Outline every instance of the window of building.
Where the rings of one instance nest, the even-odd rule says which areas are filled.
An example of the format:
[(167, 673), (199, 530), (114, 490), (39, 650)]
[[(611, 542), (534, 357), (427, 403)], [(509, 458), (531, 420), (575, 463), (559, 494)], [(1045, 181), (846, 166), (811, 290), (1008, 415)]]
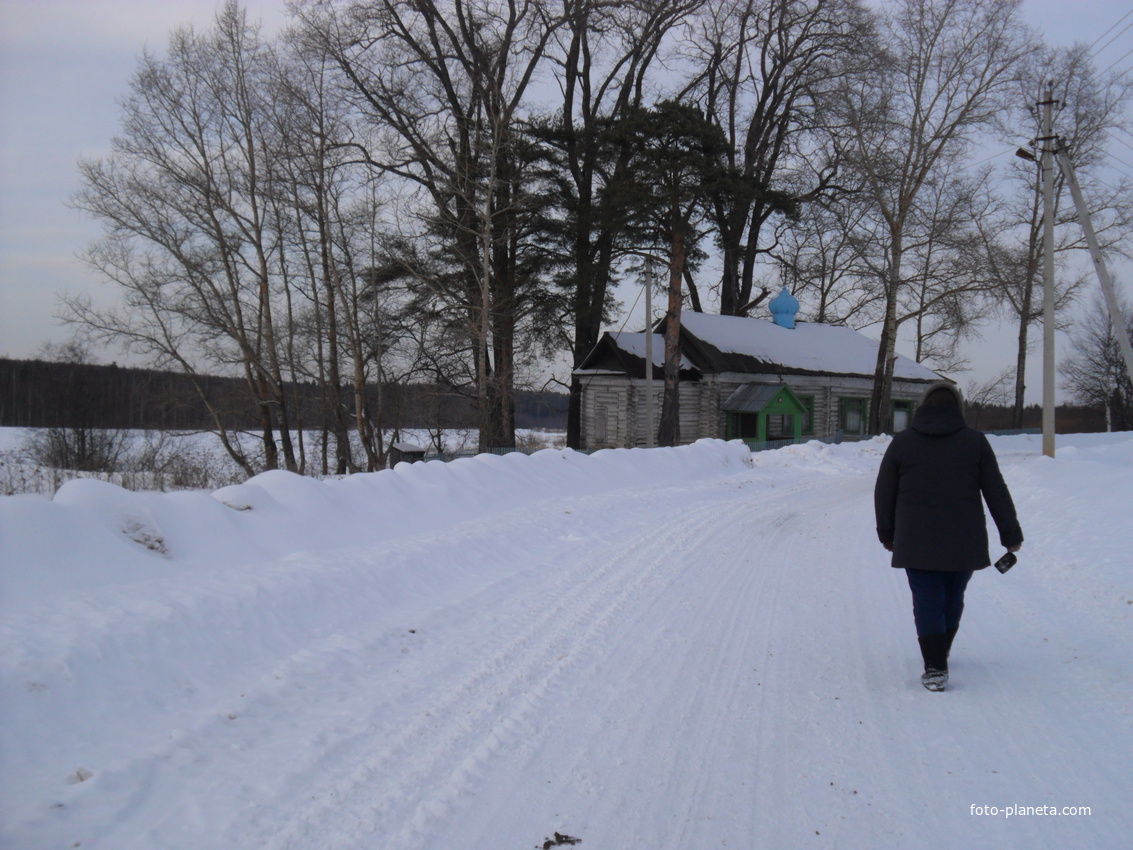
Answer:
[(728, 439), (758, 439), (759, 435), (758, 422), (758, 414), (750, 413), (731, 412), (728, 414), (729, 426)]
[(899, 400), (893, 402), (893, 406), (891, 418), (891, 433), (897, 433), (906, 429), (911, 422), (914, 404), (910, 401)]
[(794, 417), (789, 414), (769, 414), (767, 418), (767, 440), (789, 439), (794, 437)]
[(806, 435), (812, 435), (815, 433), (814, 428), (814, 411), (815, 401), (814, 396), (797, 396), (798, 399), (805, 409), (803, 416), (801, 430), (801, 434)]
[(864, 436), (866, 426), (868, 407), (868, 399), (862, 398), (847, 398), (840, 398), (840, 428), (845, 435)]

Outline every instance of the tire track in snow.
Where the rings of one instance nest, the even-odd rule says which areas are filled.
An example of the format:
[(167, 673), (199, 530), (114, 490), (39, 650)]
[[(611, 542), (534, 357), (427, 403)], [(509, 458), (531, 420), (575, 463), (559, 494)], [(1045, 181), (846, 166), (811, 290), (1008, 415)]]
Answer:
[(760, 557), (780, 566), (762, 592), (767, 616), (761, 619), (753, 639), (763, 653), (758, 685), (760, 706), (750, 746), (760, 765), (752, 773), (752, 823), (747, 835), (732, 835), (746, 846), (794, 846), (829, 835), (828, 823), (846, 802), (842, 793), (854, 796), (852, 788), (843, 789), (847, 742), (857, 719), (849, 715), (871, 701), (863, 682), (870, 665), (863, 662), (870, 648), (859, 643), (855, 600), (870, 577), (855, 574), (863, 547), (875, 547), (871, 516), (862, 508), (870, 504), (872, 482), (856, 477), (838, 477), (800, 494), (802, 499), (779, 517), (773, 532), (760, 540)]
[[(667, 844), (674, 847), (694, 847), (751, 834), (755, 826), (754, 812), (748, 806), (756, 800), (755, 776), (760, 751), (743, 747), (744, 740), (761, 726), (763, 689), (759, 678), (751, 688), (752, 674), (759, 675), (768, 624), (775, 622), (777, 605), (774, 593), (769, 600), (766, 589), (776, 583), (776, 570), (791, 568), (791, 564), (765, 555), (775, 549), (785, 530), (799, 517), (788, 495), (782, 508), (757, 513), (754, 540), (738, 540), (732, 545), (750, 544), (743, 562), (722, 573), (708, 609), (720, 613), (728, 626), (720, 633), (716, 653), (717, 657), (707, 681), (698, 683), (700, 740), (683, 759), (691, 770), (673, 809), (684, 814), (669, 834)], [(747, 765), (724, 766), (719, 763), (721, 751), (734, 746), (741, 760), (749, 760)], [(721, 805), (727, 784), (737, 784), (727, 807)], [(725, 783), (717, 781), (721, 775), (737, 778)], [(743, 719), (749, 719), (751, 727), (742, 726)], [(682, 676), (673, 681), (678, 688)]]
[[(790, 566), (769, 562), (761, 556), (795, 531), (799, 518), (792, 498), (827, 483), (820, 480), (776, 491), (756, 486), (749, 497), (737, 503), (734, 483), (713, 494), (697, 493), (707, 503), (691, 516), (665, 549), (672, 580), (645, 593), (612, 624), (604, 640), (611, 649), (580, 654), (579, 679), (591, 683), (584, 706), (575, 694), (559, 692), (544, 712), (548, 733), (522, 768), (528, 782), (491, 791), (491, 801), (477, 799), (477, 811), (462, 811), (459, 831), (445, 828), (436, 835), (436, 846), (453, 842), (479, 846), (516, 846), (569, 813), (561, 828), (604, 846), (714, 847), (722, 835), (743, 843), (753, 828), (755, 775), (762, 767), (755, 741), (760, 723), (762, 652), (768, 638), (767, 612), (777, 604), (778, 571)], [(504, 808), (531, 813), (525, 834), (500, 834), (495, 825)]]
[[(542, 557), (523, 571), (546, 570), (549, 582), (536, 584), (537, 598), (525, 597), (506, 611), (518, 615), (516, 623), (492, 623), (495, 607), (516, 590), (526, 594), (532, 584), (529, 577), (505, 575), (469, 599), (460, 596), (427, 618), (418, 632), (469, 643), (459, 649), (460, 660), (473, 659), (449, 687), (411, 681), (397, 689), (397, 667), (410, 667), (413, 660), (388, 651), (406, 630), (381, 622), (314, 640), (278, 666), (202, 715), (197, 723), (172, 730), (171, 742), (100, 770), (100, 783), (115, 799), (102, 798), (109, 839), (116, 847), (195, 846), (191, 835), (181, 844), (166, 845), (161, 825), (185, 806), (201, 809), (200, 840), (209, 843), (218, 830), (217, 816), (237, 798), (244, 808), (227, 828), (231, 846), (245, 846), (256, 833), (271, 846), (290, 846), (289, 826), (257, 821), (256, 801), (292, 796), (299, 847), (314, 833), (322, 846), (349, 816), (351, 797), (360, 796), (354, 835), (373, 834), (390, 825), (374, 817), (386, 808), (397, 818), (406, 806), (417, 806), (412, 821), (420, 827), (444, 812), (452, 795), (466, 789), (477, 767), (516, 735), (518, 723), (530, 716), (544, 685), (575, 638), (568, 632), (586, 618), (597, 619), (619, 606), (649, 578), (646, 574), (624, 588), (616, 578), (618, 558), (608, 556), (612, 545), (593, 541), (581, 549), (548, 544), (541, 553), (506, 552), (500, 541), (534, 539), (530, 526), (548, 522), (543, 508), (509, 519), (454, 528), (455, 540), (440, 544), (435, 536), (403, 541), (372, 556), (409, 572), (435, 558), (469, 561), (471, 573), (494, 558), (521, 565), (525, 556)], [(249, 760), (256, 765), (245, 785), (220, 790), (210, 799), (186, 799), (180, 788), (203, 788), (202, 775), (239, 776)], [(430, 773), (443, 777), (455, 791), (442, 789), (421, 805), (406, 796), (442, 781)], [(578, 576), (594, 548), (607, 559), (582, 582)], [(609, 514), (609, 496), (595, 497), (594, 513)], [(641, 517), (641, 541), (650, 536), (651, 521)], [(382, 794), (369, 793), (376, 780), (387, 783)], [(578, 523), (560, 521), (563, 537)], [(482, 609), (486, 617), (467, 616)]]
[[(310, 795), (318, 799), (302, 805), (290, 824), (273, 837), (282, 846), (298, 846), (314, 834), (325, 840), (328, 825), (354, 821), (356, 828), (343, 837), (353, 840), (377, 834), (392, 847), (427, 846), (431, 829), (450, 814), (453, 802), (471, 791), (489, 763), (505, 752), (512, 761), (534, 750), (542, 734), (531, 719), (538, 716), (550, 690), (572, 675), (573, 658), (595, 650), (614, 623), (646, 595), (664, 588), (674, 575), (668, 556), (671, 549), (701, 537), (705, 527), (734, 521), (715, 505), (700, 507), (682, 522), (683, 532), (674, 537), (659, 532), (655, 517), (657, 498), (651, 498), (632, 518), (637, 529), (627, 538), (551, 552), (537, 567), (553, 576), (547, 583), (519, 585), (520, 598), (500, 600), (497, 586), (461, 606), (465, 612), (495, 607), (522, 613), (509, 628), (496, 627), (474, 652), (482, 657), (447, 687), (432, 687), (445, 695), (441, 702), (409, 719), (402, 728), (371, 727), (337, 746), (328, 761), (346, 757), (352, 764), (328, 772), (329, 763), (316, 768), (344, 778)], [(483, 638), (484, 619), (445, 612), (452, 625)], [(606, 513), (610, 506), (598, 500), (591, 510)], [(420, 789), (428, 789), (422, 800), (411, 798)], [(398, 723), (412, 712), (401, 712)]]

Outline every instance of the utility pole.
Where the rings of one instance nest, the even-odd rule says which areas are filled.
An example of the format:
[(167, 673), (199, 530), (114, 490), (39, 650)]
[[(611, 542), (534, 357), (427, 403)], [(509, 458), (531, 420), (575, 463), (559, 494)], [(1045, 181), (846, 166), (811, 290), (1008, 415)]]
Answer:
[(1044, 217), (1043, 226), (1044, 252), (1043, 274), (1044, 286), (1043, 311), (1043, 393), (1042, 438), (1043, 454), (1048, 457), (1055, 457), (1055, 332), (1054, 305), (1054, 238), (1053, 165), (1055, 140), (1052, 129), (1054, 100), (1053, 95), (1053, 83), (1048, 83), (1047, 99), (1039, 104), (1043, 108), (1041, 137)]
[(653, 365), (652, 300), (653, 278), (653, 259), (650, 254), (645, 260), (645, 312), (646, 316), (645, 335), (645, 400), (646, 422), (645, 447), (652, 449), (655, 445), (656, 431), (654, 423)]
[(1133, 348), (1128, 335), (1124, 317), (1117, 299), (1115, 289), (1102, 255), (1089, 211), (1076, 176), (1076, 172), (1067, 152), (1061, 148), (1058, 152), (1058, 162), (1070, 190), (1077, 209), (1078, 215), (1105, 298), (1111, 322), (1131, 381), (1133, 381)]

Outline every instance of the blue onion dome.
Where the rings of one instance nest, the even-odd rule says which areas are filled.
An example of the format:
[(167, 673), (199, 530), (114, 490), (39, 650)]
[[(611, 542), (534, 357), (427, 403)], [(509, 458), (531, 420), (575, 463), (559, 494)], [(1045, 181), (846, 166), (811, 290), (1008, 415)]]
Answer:
[(774, 323), (784, 328), (791, 329), (795, 328), (795, 318), (799, 309), (799, 302), (788, 290), (785, 284), (780, 293), (769, 302), (769, 307)]

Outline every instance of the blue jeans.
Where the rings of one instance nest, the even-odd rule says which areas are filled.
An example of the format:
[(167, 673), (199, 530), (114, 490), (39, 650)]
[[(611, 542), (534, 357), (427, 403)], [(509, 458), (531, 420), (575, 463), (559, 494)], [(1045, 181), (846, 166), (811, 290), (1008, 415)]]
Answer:
[(918, 637), (943, 634), (958, 629), (964, 606), (964, 593), (974, 571), (957, 571), (953, 572), (906, 569), (909, 585), (912, 590), (914, 618)]

